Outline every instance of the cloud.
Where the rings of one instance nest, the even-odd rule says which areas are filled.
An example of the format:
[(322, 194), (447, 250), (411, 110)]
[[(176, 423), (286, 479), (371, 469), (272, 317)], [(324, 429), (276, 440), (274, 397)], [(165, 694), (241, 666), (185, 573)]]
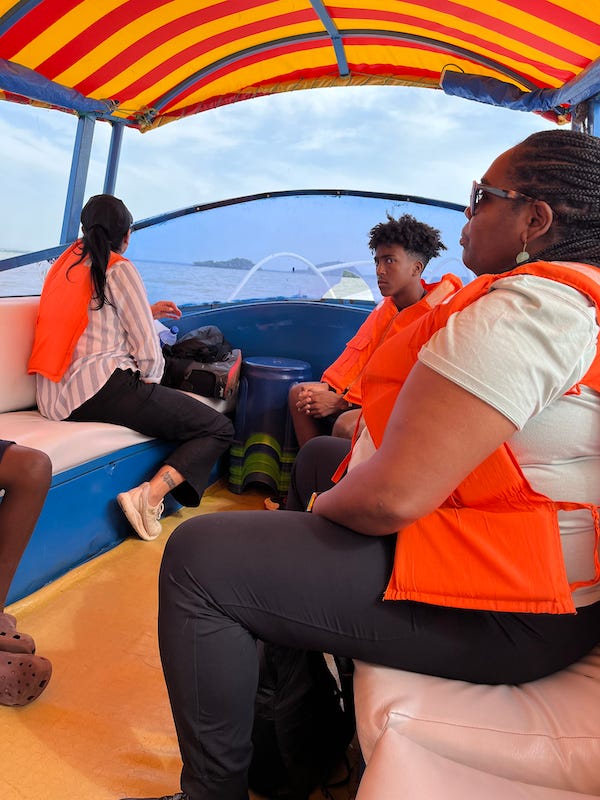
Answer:
[[(125, 200), (137, 219), (196, 204), (267, 191), (310, 188), (338, 188), (406, 194), (465, 203), (473, 177), (480, 177), (494, 157), (533, 131), (553, 126), (535, 115), (508, 111), (445, 96), (441, 91), (377, 86), (298, 91), (240, 102), (167, 125), (143, 135), (130, 129), (125, 129), (116, 193)], [(3, 155), (3, 189), (0, 212), (6, 221), (3, 246), (30, 251), (58, 243), (77, 119), (64, 113), (0, 103), (0, 145)], [(102, 191), (111, 127), (100, 122), (96, 127), (86, 195)]]

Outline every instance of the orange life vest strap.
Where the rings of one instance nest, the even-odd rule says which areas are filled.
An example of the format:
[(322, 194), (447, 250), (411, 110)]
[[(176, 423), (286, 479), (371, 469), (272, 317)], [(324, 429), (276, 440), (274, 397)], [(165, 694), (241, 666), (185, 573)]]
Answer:
[[(40, 299), (32, 352), (28, 364), (28, 374), (38, 373), (55, 382), (61, 379), (71, 362), (75, 347), (87, 325), (89, 305), (92, 297), (92, 284), (89, 260), (79, 261), (82, 253), (82, 242), (78, 240), (63, 252), (52, 266), (45, 279)], [(120, 254), (111, 251), (107, 270), (117, 262), (128, 261)]]

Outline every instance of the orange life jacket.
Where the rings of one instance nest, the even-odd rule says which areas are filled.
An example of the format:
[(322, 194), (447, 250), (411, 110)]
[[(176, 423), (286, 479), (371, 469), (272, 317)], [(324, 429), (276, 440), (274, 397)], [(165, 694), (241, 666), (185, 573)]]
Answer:
[[(76, 263), (81, 256), (81, 241), (78, 240), (60, 255), (47, 274), (42, 290), (37, 317), (32, 353), (28, 363), (28, 374), (38, 373), (55, 382), (61, 379), (71, 362), (75, 346), (87, 326), (89, 305), (92, 297), (92, 284), (90, 267), (88, 259)], [(128, 261), (120, 254), (111, 251), (107, 270), (117, 262)]]
[(419, 301), (403, 309), (398, 309), (390, 297), (385, 297), (378, 307), (374, 309), (349, 342), (343, 352), (323, 373), (321, 380), (327, 383), (348, 402), (361, 405), (360, 379), (367, 364), (372, 355), (382, 342), (431, 310), (433, 306), (443, 301), (447, 296), (461, 288), (462, 283), (458, 277), (452, 274), (447, 274), (438, 282), (431, 284), (420, 281), (426, 293)]
[[(384, 599), (405, 599), (459, 608), (499, 611), (544, 613), (574, 613), (572, 590), (600, 581), (600, 563), (597, 555), (600, 526), (598, 507), (588, 504), (553, 501), (533, 490), (525, 478), (508, 445), (504, 444), (493, 453), (462, 482), (439, 508), (398, 533), (393, 571), (384, 595)], [(445, 327), (450, 316), (486, 294), (495, 281), (511, 275), (528, 274), (549, 278), (580, 290), (600, 309), (600, 270), (584, 264), (538, 262), (517, 268), (508, 273), (481, 276), (421, 319), (386, 342), (374, 355), (363, 381), (363, 413), (375, 446), (379, 446), (398, 392), (417, 359), (419, 350), (437, 330)], [(562, 552), (557, 511), (583, 509), (590, 510), (596, 533), (594, 552), (595, 575), (592, 580), (568, 584)], [(578, 385), (571, 388), (568, 393), (577, 393), (581, 384), (600, 392), (600, 356), (598, 350), (591, 367)]]

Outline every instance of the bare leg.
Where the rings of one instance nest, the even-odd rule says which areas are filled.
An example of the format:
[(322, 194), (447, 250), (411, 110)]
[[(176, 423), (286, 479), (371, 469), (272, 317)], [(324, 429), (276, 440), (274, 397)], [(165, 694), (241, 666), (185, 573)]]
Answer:
[(3, 453), (0, 462), (0, 487), (6, 491), (0, 505), (0, 706), (24, 706), (36, 699), (45, 690), (52, 673), (52, 665), (48, 659), (34, 655), (35, 644), (31, 636), (16, 631), (14, 617), (4, 612), (7, 594), (15, 572), (39, 517), (51, 483), (52, 467), (49, 457), (41, 451), (11, 443)]
[(5, 495), (0, 504), (0, 611), (4, 610), (7, 594), (15, 572), (39, 517), (50, 486), (51, 478), (51, 461), (45, 453), (13, 443), (6, 451), (0, 463), (0, 487), (5, 489)]
[(352, 439), (355, 430), (356, 424), (360, 417), (362, 412), (361, 409), (352, 409), (339, 415), (335, 421), (332, 431), (333, 436), (341, 438)]
[(148, 500), (151, 506), (157, 506), (170, 491), (183, 483), (185, 479), (179, 471), (167, 464), (161, 467), (149, 482), (149, 487)]

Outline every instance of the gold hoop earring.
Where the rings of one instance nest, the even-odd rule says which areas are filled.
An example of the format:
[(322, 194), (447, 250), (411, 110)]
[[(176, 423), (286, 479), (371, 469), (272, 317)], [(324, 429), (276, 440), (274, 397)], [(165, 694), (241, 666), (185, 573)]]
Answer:
[(527, 245), (527, 241), (524, 241), (522, 251), (517, 254), (515, 260), (517, 265), (520, 265), (524, 263), (529, 260), (530, 256), (526, 249)]

